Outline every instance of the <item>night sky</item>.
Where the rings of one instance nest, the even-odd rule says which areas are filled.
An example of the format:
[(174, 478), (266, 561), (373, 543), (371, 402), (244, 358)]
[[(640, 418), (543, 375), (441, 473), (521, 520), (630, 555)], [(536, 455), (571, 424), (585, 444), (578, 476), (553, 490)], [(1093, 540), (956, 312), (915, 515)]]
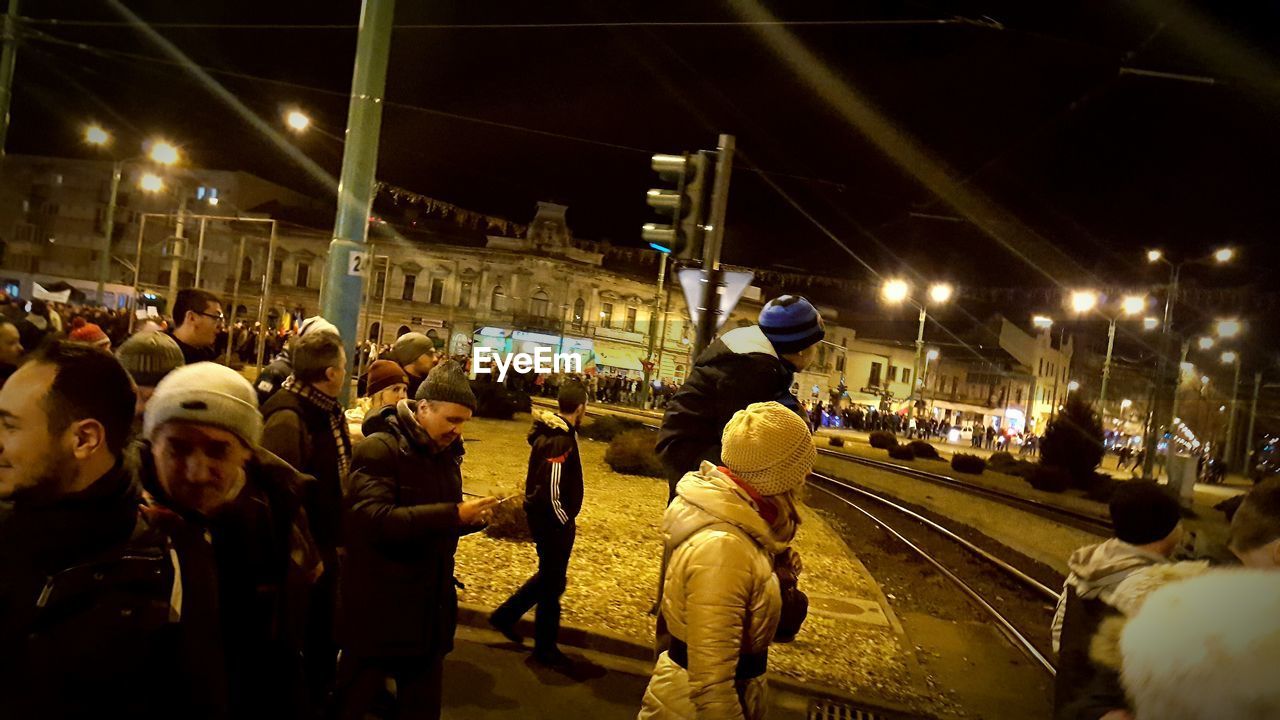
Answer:
[[(718, 132), (736, 133), (741, 155), (732, 181), (725, 261), (873, 281), (872, 272), (948, 279), (960, 285), (1035, 288), (1089, 284), (1152, 286), (1168, 275), (1146, 266), (1143, 250), (1158, 245), (1176, 256), (1204, 255), (1222, 243), (1240, 246), (1245, 260), (1227, 268), (1188, 271), (1190, 284), (1245, 291), (1185, 312), (1193, 321), (1254, 309), (1252, 343), (1269, 353), (1274, 329), (1258, 307), (1275, 306), (1276, 167), (1280, 158), (1280, 4), (1230, 10), (1165, 2), (824, 2), (772, 3), (785, 20), (950, 20), (942, 23), (790, 26), (785, 30), (818, 56), (826, 72), (870, 102), (964, 188), (992, 200), (1002, 225), (1019, 229), (1000, 238), (969, 221), (881, 149), (777, 55), (756, 26), (460, 28), (464, 24), (738, 21), (751, 16), (754, 3), (646, 3), (400, 2), (392, 48), (378, 178), (480, 212), (526, 222), (539, 199), (566, 203), (576, 236), (639, 246), (638, 227), (652, 218), (642, 199), (656, 179), (648, 169), (648, 154), (714, 147)], [(251, 172), (322, 197), (327, 191), (137, 31), (108, 2), (46, 0), (23, 7), (31, 17), (106, 22), (99, 25), (29, 23), (18, 63), (9, 152), (87, 156), (77, 139), (87, 117), (143, 135), (161, 132), (183, 143), (194, 164)], [(333, 137), (343, 134), (359, 10), (358, 2), (131, 2), (125, 4), (216, 78), (252, 111), (279, 127), (282, 109), (297, 104)], [(294, 142), (336, 178), (341, 161), (341, 142), (314, 131)], [(338, 25), (329, 29), (248, 29), (168, 27), (165, 23)], [(1121, 73), (1121, 67), (1191, 76), (1200, 82)]]

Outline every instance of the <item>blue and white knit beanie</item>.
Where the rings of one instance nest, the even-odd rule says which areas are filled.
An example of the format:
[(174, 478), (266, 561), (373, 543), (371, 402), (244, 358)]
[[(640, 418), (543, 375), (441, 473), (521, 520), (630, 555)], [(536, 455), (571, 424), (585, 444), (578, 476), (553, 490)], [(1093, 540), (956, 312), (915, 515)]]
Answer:
[(802, 351), (822, 340), (825, 335), (824, 325), (820, 314), (814, 306), (803, 297), (791, 295), (782, 295), (766, 304), (760, 314), (758, 324), (779, 355), (793, 354)]

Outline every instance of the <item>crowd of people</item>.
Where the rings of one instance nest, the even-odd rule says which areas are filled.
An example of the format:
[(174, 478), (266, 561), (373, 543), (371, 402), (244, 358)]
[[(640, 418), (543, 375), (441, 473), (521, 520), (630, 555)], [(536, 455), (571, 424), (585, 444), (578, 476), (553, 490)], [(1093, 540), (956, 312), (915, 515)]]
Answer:
[[(502, 498), (463, 496), (464, 430), (478, 405), (464, 366), (444, 357), (431, 337), (409, 332), (369, 364), (358, 380), (360, 432), (354, 439), (339, 397), (350, 382), (346, 350), (337, 328), (320, 317), (306, 319), (255, 383), (213, 359), (224, 320), (219, 299), (196, 289), (179, 294), (171, 328), (145, 327), (118, 342), (82, 314), (45, 322), (44, 335), (26, 348), (17, 322), (0, 319), (0, 359), (9, 369), (0, 384), (0, 717), (275, 718), (438, 718), (457, 619), (456, 551), (460, 537), (484, 528)], [(727, 331), (701, 355), (668, 403), (656, 447), (669, 481), (657, 612), (659, 654), (638, 714), (642, 720), (765, 717), (769, 648), (800, 633), (809, 606), (800, 585), (803, 563), (791, 544), (802, 521), (802, 490), (816, 458), (809, 413), (790, 392), (796, 374), (811, 364), (825, 332), (821, 315), (806, 299), (787, 295), (767, 303), (755, 325)], [(1277, 717), (1280, 693), (1270, 674), (1280, 630), (1280, 572), (1280, 536), (1280, 479), (1257, 484), (1231, 521), (1230, 546), (1244, 568), (1212, 568), (1202, 562), (1175, 562), (1184, 535), (1179, 507), (1159, 485), (1124, 483), (1110, 505), (1116, 537), (1075, 553), (1052, 629), (1059, 660), (1055, 717), (1124, 720)], [(576, 431), (598, 390), (578, 378), (555, 377), (556, 410), (534, 413), (523, 503), (537, 551), (538, 571), (488, 618), (493, 628), (520, 644), (519, 618), (535, 607), (533, 661), (560, 670), (572, 661), (559, 649), (561, 603), (585, 492)]]

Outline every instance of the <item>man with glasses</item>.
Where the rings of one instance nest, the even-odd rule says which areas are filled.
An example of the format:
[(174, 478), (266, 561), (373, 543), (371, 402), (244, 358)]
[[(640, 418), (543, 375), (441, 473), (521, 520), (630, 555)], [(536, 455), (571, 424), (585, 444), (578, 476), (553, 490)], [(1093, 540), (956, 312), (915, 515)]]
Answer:
[(216, 341), (225, 321), (220, 301), (211, 292), (189, 287), (178, 292), (174, 306), (174, 328), (170, 333), (182, 352), (186, 365), (217, 360)]

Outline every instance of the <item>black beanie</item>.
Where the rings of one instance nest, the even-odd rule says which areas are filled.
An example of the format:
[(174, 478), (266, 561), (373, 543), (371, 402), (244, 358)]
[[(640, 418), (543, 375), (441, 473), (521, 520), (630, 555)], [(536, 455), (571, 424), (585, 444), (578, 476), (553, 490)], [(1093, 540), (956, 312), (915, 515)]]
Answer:
[(1144, 545), (1161, 540), (1168, 536), (1182, 519), (1178, 502), (1162, 487), (1153, 482), (1143, 481), (1126, 481), (1119, 484), (1109, 504), (1110, 515), (1114, 526), (1116, 538), (1133, 545)]

